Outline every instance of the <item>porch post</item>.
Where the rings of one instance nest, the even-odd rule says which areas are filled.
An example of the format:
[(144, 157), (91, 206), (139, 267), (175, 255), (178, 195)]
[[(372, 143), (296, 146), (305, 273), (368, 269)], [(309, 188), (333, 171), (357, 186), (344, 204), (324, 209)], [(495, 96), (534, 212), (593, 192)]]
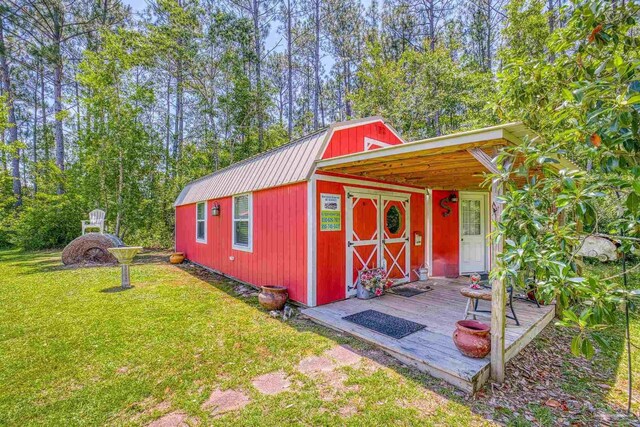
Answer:
[[(505, 352), (506, 292), (504, 280), (498, 279), (494, 279), (492, 285), (491, 316), (491, 376), (493, 380), (500, 383), (504, 381), (505, 375)], [(500, 220), (503, 205), (497, 200), (503, 193), (503, 184), (501, 179), (494, 179), (492, 184), (491, 199), (491, 214), (492, 216), (491, 227), (492, 234), (495, 229), (495, 226)], [(502, 237), (498, 239), (492, 237), (491, 242), (491, 268), (493, 269), (497, 267), (498, 254), (502, 253), (504, 241)]]

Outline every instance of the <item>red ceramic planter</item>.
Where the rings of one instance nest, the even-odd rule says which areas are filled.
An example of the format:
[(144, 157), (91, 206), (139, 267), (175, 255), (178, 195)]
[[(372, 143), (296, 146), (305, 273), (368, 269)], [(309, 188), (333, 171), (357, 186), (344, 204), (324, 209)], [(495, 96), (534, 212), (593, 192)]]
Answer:
[(282, 310), (288, 298), (288, 293), (287, 288), (278, 286), (263, 286), (258, 296), (259, 303), (266, 309), (271, 310)]
[(456, 329), (453, 334), (453, 341), (460, 352), (466, 356), (474, 358), (483, 358), (488, 355), (491, 349), (490, 326), (476, 320), (461, 320), (456, 323)]
[(169, 259), (171, 264), (179, 264), (183, 262), (185, 258), (184, 253), (182, 252), (174, 252), (170, 257)]

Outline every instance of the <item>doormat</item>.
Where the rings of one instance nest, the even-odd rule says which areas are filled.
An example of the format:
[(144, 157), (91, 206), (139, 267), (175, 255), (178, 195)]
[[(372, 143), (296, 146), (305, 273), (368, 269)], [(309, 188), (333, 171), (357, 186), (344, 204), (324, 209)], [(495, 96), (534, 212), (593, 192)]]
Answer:
[(392, 288), (390, 293), (408, 298), (425, 293), (434, 289), (429, 286), (422, 288), (416, 288), (408, 286), (403, 287)]
[(390, 315), (374, 310), (368, 310), (343, 317), (343, 319), (350, 322), (383, 334), (396, 339), (400, 339), (425, 328), (426, 326), (394, 316)]

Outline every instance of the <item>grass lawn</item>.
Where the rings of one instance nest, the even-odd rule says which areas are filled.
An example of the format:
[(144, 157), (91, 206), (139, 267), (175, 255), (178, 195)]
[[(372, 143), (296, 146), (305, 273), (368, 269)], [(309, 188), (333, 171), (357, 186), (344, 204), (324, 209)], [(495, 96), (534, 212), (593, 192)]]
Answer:
[[(559, 410), (535, 402), (528, 412), (535, 415), (533, 420), (491, 403), (495, 397), (490, 390), (472, 398), (435, 379), (394, 362), (367, 345), (299, 319), (286, 322), (273, 318), (258, 306), (256, 297), (241, 297), (234, 292), (235, 283), (194, 268), (172, 266), (152, 255), (142, 255), (142, 262), (131, 269), (133, 289), (123, 292), (111, 292), (119, 279), (118, 267), (64, 268), (57, 252), (26, 253), (10, 249), (0, 253), (0, 425), (146, 425), (170, 413), (189, 424), (212, 425), (491, 425), (495, 420), (514, 425), (553, 425)], [(601, 402), (593, 402), (613, 413), (624, 400), (625, 373), (620, 331), (611, 331), (612, 349), (598, 355), (599, 368), (614, 373)], [(235, 392), (231, 399), (239, 408), (220, 414), (203, 405), (212, 393)], [(262, 375), (274, 373), (287, 384), (279, 394), (264, 394), (253, 382)], [(589, 376), (557, 379), (580, 400), (586, 388), (595, 386)], [(360, 361), (340, 366), (330, 355), (341, 343), (363, 357)], [(635, 393), (640, 396), (640, 362), (635, 354)], [(636, 343), (640, 342), (640, 321), (635, 318), (633, 327)], [(525, 351), (543, 350), (546, 342), (538, 340)], [(572, 363), (573, 358), (564, 355), (561, 363)], [(315, 369), (324, 362), (328, 369)]]

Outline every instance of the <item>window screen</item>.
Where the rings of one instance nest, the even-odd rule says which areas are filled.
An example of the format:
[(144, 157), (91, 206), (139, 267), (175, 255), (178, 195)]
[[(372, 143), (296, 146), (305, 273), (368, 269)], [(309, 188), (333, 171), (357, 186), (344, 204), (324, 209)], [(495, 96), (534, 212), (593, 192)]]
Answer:
[(196, 205), (196, 241), (206, 242), (206, 202), (201, 202)]
[(252, 242), (252, 202), (250, 193), (233, 197), (233, 246), (237, 249), (251, 250)]

